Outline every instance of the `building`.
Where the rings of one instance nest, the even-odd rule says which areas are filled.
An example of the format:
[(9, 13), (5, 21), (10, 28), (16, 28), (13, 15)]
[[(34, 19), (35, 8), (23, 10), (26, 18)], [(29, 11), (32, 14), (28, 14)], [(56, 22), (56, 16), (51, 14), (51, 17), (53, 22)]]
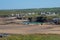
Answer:
[(41, 15), (53, 16), (56, 16), (56, 13), (54, 12), (41, 12)]

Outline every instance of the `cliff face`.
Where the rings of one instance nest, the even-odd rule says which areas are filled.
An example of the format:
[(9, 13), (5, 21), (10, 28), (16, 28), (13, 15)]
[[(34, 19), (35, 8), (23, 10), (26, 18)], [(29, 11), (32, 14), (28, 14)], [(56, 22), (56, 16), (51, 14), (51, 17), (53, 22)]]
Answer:
[(31, 22), (46, 22), (46, 18), (44, 17), (33, 17), (35, 18), (31, 17), (33, 18), (29, 18), (27, 19)]

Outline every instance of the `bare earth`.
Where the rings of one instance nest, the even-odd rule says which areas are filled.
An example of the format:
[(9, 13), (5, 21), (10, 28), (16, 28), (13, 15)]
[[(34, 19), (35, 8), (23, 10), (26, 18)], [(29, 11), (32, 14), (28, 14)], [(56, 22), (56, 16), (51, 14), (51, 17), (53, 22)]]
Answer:
[(60, 34), (60, 25), (16, 25), (12, 24), (10, 25), (0, 25), (0, 33), (5, 33), (18, 34), (29, 34), (40, 33), (45, 34), (43, 33), (48, 34)]

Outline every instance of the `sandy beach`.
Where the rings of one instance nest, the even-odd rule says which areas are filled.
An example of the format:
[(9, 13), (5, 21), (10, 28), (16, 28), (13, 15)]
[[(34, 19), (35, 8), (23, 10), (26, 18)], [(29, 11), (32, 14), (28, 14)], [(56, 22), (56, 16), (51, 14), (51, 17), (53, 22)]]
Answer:
[(42, 33), (49, 34), (60, 34), (60, 25), (15, 25), (11, 24), (9, 25), (0, 25), (0, 33), (4, 33), (17, 34), (31, 34), (40, 33), (44, 34)]

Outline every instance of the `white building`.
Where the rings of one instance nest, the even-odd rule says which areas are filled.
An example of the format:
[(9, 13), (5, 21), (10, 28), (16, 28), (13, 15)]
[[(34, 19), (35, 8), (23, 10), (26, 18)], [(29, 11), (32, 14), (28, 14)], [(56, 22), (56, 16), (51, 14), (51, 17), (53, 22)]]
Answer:
[(55, 12), (41, 12), (41, 15), (53, 16), (57, 15), (56, 14)]

